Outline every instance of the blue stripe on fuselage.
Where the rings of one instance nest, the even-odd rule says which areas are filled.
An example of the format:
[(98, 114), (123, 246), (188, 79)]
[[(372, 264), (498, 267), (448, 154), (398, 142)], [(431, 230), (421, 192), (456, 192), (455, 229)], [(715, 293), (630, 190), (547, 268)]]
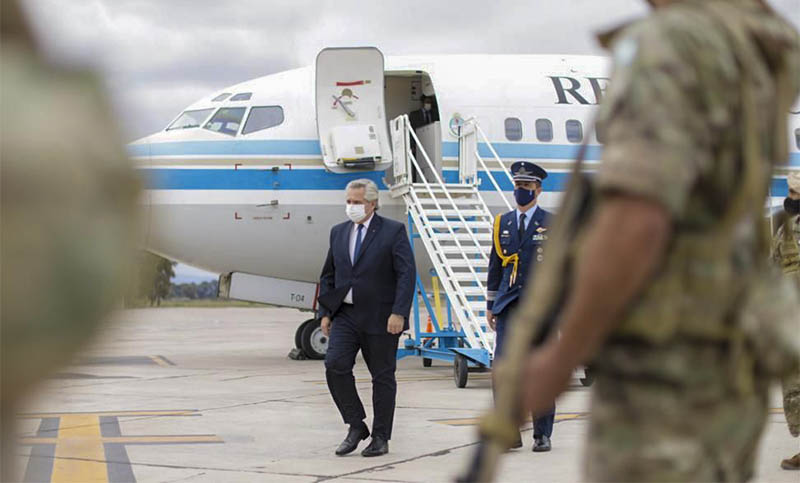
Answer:
[[(361, 172), (341, 174), (331, 173), (324, 169), (280, 170), (276, 171), (245, 169), (186, 169), (149, 168), (141, 169), (147, 189), (158, 190), (337, 190), (343, 190), (349, 181), (360, 178), (367, 178), (373, 180), (383, 189), (387, 189), (382, 180), (384, 175), (383, 171)], [(565, 189), (569, 173), (552, 172), (544, 182), (543, 187), (547, 192), (561, 191)], [(785, 196), (789, 193), (786, 181), (780, 178), (773, 178), (770, 196)], [(494, 171), (493, 175), (503, 191), (511, 191), (513, 188), (507, 177), (501, 171)], [(480, 191), (492, 191), (494, 188), (487, 174), (482, 172), (479, 176), (481, 180)], [(445, 170), (443, 174), (446, 183), (456, 183), (459, 177), (456, 170)]]
[[(233, 140), (231, 141), (188, 141), (127, 145), (129, 155), (141, 157), (147, 156), (238, 155), (271, 155), (322, 156), (318, 140)], [(569, 145), (527, 143), (494, 143), (493, 146), (501, 158), (552, 159), (575, 159), (580, 146), (576, 144)], [(442, 153), (443, 157), (458, 157), (458, 142), (442, 142)], [(585, 159), (591, 161), (600, 161), (602, 153), (602, 147), (598, 145), (588, 145)], [(800, 153), (789, 153), (789, 166), (800, 166)], [(481, 143), (478, 148), (481, 156), (488, 157), (493, 156), (487, 144)]]

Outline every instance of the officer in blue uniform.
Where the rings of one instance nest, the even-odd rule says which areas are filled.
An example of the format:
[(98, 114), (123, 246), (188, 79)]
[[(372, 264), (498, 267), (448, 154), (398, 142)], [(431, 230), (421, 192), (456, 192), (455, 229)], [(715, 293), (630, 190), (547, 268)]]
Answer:
[[(495, 359), (501, 356), (506, 332), (527, 280), (532, 279), (538, 264), (543, 261), (543, 245), (547, 237), (547, 232), (551, 214), (536, 205), (542, 190), (542, 182), (547, 176), (547, 172), (536, 164), (526, 161), (519, 161), (512, 164), (511, 171), (515, 187), (514, 194), (517, 206), (514, 210), (498, 216), (494, 223), (493, 242), (488, 271), (487, 288), (487, 312), (489, 325), (496, 333)], [(534, 415), (534, 452), (550, 451), (555, 409), (554, 405), (546, 414)], [(514, 448), (522, 447), (521, 436)]]

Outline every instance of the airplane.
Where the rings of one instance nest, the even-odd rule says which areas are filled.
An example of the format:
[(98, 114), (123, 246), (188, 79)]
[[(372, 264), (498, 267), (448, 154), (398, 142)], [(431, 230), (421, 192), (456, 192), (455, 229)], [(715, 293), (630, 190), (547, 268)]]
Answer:
[[(314, 65), (265, 76), (213, 92), (187, 107), (161, 131), (128, 144), (129, 153), (145, 180), (144, 208), (148, 226), (141, 245), (157, 255), (220, 274), (220, 296), (310, 310), (316, 309), (317, 280), (328, 248), (330, 227), (344, 220), (344, 188), (352, 179), (370, 178), (381, 187), (379, 214), (405, 223), (408, 219), (403, 199), (392, 196), (386, 185), (392, 174), (392, 142), (389, 136), (390, 120), (419, 110), (425, 98), (434, 105), (434, 122), (416, 130), (420, 143), (443, 179), (458, 178), (460, 128), (469, 119), (476, 121), (487, 138), (479, 148), (499, 155), (489, 169), (498, 181), (502, 195), (483, 182), (479, 188), (493, 214), (508, 209), (501, 195), (511, 200), (513, 187), (503, 173), (512, 162), (523, 159), (537, 163), (549, 172), (539, 205), (556, 211), (578, 148), (586, 141), (586, 165), (591, 171), (601, 160), (602, 145), (591, 123), (609, 81), (610, 63), (606, 57), (569, 55), (461, 55), (384, 57), (376, 48), (323, 50)], [(788, 170), (800, 170), (800, 109), (793, 109), (790, 119), (790, 165), (775, 172), (769, 205), (778, 206), (787, 194), (785, 177)], [(295, 343), (314, 359), (324, 357), (327, 342), (312, 317), (298, 327)], [(334, 136), (372, 136), (375, 156), (335, 159)], [(419, 274), (430, 273), (431, 263), (419, 241), (414, 245)]]

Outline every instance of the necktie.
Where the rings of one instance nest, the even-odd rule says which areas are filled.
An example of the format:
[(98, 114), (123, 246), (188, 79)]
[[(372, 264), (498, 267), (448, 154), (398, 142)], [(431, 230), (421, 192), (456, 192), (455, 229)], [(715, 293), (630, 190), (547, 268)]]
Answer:
[(353, 257), (353, 264), (357, 261), (361, 247), (362, 243), (362, 236), (364, 225), (360, 223), (358, 226), (355, 245)]
[(522, 213), (520, 216), (519, 226), (518, 227), (519, 239), (520, 243), (522, 243), (525, 235), (525, 224), (526, 214)]

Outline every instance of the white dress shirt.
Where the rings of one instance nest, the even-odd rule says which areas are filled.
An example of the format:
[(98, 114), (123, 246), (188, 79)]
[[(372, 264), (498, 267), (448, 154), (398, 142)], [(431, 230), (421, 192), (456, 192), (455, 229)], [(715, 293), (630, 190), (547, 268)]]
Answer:
[[(535, 205), (525, 213), (526, 216), (524, 230), (528, 230), (527, 229), (532, 218), (538, 208), (538, 204)], [(516, 224), (519, 228), (520, 215), (521, 217), (522, 213), (519, 208), (516, 208), (516, 219), (517, 223)]]
[[(355, 264), (354, 255), (359, 224), (354, 223), (353, 222), (349, 239), (349, 252), (351, 260), (351, 263)], [(363, 251), (363, 243), (368, 231), (370, 223), (374, 216), (374, 212), (367, 220), (361, 223), (364, 227), (361, 234), (362, 238), (362, 244), (361, 248)], [(352, 289), (350, 289), (344, 299), (344, 303), (353, 304), (353, 296)]]

